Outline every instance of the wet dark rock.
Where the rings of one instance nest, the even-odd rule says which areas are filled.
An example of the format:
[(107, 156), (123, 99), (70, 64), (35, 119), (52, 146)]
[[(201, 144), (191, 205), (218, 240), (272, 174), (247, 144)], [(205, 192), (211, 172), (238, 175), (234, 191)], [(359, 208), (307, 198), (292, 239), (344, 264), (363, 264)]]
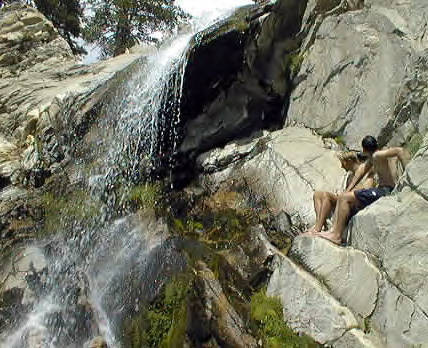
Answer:
[(43, 292), (46, 280), (47, 270), (47, 263), (42, 249), (35, 247), (24, 247), (17, 249), (8, 258), (5, 254), (1, 259), (0, 274), (0, 319), (0, 332), (17, 324), (22, 317), (29, 311), (38, 297)]
[[(178, 152), (178, 166), (193, 160), (199, 153), (224, 144), (232, 139), (245, 137), (261, 129), (277, 128), (283, 124), (283, 117), (288, 101), (291, 85), (289, 81), (291, 55), (297, 50), (299, 41), (296, 37), (306, 5), (306, 1), (282, 0), (272, 6), (244, 8), (223, 23), (201, 33), (189, 54), (189, 63), (186, 67), (181, 113), (181, 121), (182, 140)], [(185, 178), (190, 168), (175, 172), (177, 182)]]
[(190, 301), (189, 309), (191, 326), (188, 330), (191, 341), (196, 347), (203, 346), (207, 342), (215, 342), (215, 345), (223, 347), (257, 347), (257, 342), (255, 338), (248, 334), (245, 324), (239, 315), (232, 306), (225, 295), (220, 284), (211, 270), (202, 262), (197, 263), (196, 276), (194, 283), (194, 294)]

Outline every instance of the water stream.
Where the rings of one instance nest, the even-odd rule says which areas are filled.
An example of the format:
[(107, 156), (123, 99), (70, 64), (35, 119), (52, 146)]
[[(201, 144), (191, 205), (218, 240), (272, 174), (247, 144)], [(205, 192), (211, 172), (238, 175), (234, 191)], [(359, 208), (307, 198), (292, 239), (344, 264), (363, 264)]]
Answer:
[[(139, 309), (141, 298), (154, 296), (160, 282), (158, 270), (163, 267), (180, 267), (180, 258), (169, 248), (165, 230), (160, 222), (153, 224), (153, 218), (136, 215), (109, 218), (108, 205), (102, 204), (98, 218), (90, 224), (84, 225), (78, 221), (72, 224), (71, 232), (61, 233), (39, 246), (45, 251), (48, 264), (48, 272), (44, 287), (31, 311), (12, 332), (3, 333), (0, 337), (0, 347), (10, 348), (33, 347), (47, 348), (82, 347), (91, 337), (102, 335), (111, 348), (120, 346), (118, 337), (119, 325), (127, 311)], [(183, 76), (186, 65), (186, 52), (192, 36), (212, 23), (215, 19), (226, 15), (232, 11), (232, 7), (249, 2), (243, 1), (211, 4), (190, 0), (182, 0), (183, 7), (196, 15), (190, 30), (171, 39), (155, 52), (137, 69), (105, 110), (105, 115), (98, 125), (107, 132), (101, 134), (109, 139), (101, 139), (99, 147), (93, 149), (98, 166), (85, 177), (87, 195), (98, 195), (119, 176), (132, 177), (140, 172), (142, 161), (164, 156), (162, 147), (159, 143), (167, 124), (174, 126), (180, 120), (179, 105), (182, 93)], [(169, 135), (173, 146), (175, 134)]]

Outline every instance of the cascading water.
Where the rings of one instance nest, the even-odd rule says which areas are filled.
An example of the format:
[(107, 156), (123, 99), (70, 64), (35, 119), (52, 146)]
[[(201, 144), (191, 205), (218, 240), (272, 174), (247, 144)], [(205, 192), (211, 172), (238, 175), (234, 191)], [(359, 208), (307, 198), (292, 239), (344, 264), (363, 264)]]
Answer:
[[(45, 242), (44, 248), (48, 264), (48, 273), (31, 311), (13, 331), (0, 334), (0, 346), (5, 348), (38, 347), (81, 347), (89, 338), (100, 335), (105, 338), (109, 347), (119, 347), (118, 326), (126, 312), (131, 309), (136, 310), (140, 304), (139, 299), (156, 295), (157, 282), (161, 282), (157, 270), (162, 267), (180, 268), (182, 261), (178, 255), (169, 249), (162, 224), (135, 214), (118, 218), (116, 213), (112, 212), (108, 203), (98, 207), (100, 214), (90, 223), (75, 221), (68, 224), (68, 230)], [(179, 34), (147, 59), (105, 110), (105, 117), (99, 121), (99, 126), (108, 130), (102, 135), (109, 137), (101, 140), (102, 145), (93, 150), (98, 165), (84, 181), (89, 196), (108, 191), (107, 187), (120, 175), (131, 179), (140, 172), (142, 161), (165, 157), (160, 139), (170, 138), (173, 152), (176, 137), (174, 124), (180, 120), (179, 107), (183, 84), (183, 77), (186, 64), (186, 49), (194, 33), (207, 27), (216, 18), (227, 15), (232, 9), (229, 0), (222, 6), (218, 1), (215, 9), (207, 10), (208, 5), (192, 0), (181, 0), (186, 11), (192, 10), (193, 4), (204, 5), (197, 10), (191, 33)], [(243, 0), (235, 1), (235, 5), (249, 3)], [(133, 288), (130, 283), (139, 284)], [(83, 200), (81, 204), (91, 204)], [(173, 134), (163, 134), (169, 131)]]

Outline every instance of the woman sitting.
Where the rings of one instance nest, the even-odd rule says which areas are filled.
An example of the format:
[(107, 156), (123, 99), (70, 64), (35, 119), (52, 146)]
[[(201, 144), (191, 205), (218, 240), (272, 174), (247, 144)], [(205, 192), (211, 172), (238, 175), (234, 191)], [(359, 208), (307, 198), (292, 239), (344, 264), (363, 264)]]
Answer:
[[(327, 219), (332, 213), (336, 206), (338, 194), (330, 192), (320, 191), (315, 191), (313, 196), (316, 219), (315, 225), (306, 231), (305, 234), (313, 234), (321, 232), (322, 228), (326, 226)], [(375, 186), (373, 171), (370, 171), (349, 191), (348, 186), (351, 181), (353, 176), (358, 169), (365, 162), (362, 160), (360, 161), (356, 152), (350, 152), (343, 152), (338, 155), (342, 168), (351, 173), (347, 178), (346, 183), (346, 192), (361, 189), (367, 189)]]

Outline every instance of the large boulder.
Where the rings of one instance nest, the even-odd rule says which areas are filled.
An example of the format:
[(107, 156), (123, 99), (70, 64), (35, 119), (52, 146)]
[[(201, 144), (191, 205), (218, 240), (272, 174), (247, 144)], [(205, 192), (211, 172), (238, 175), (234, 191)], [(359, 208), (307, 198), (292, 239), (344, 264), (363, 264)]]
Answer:
[[(428, 317), (416, 302), (398, 287), (391, 283), (390, 276), (380, 269), (376, 261), (364, 252), (351, 248), (345, 248), (339, 247), (321, 238), (301, 237), (294, 240), (290, 255), (294, 259), (314, 276), (322, 281), (332, 295), (355, 314), (359, 318), (364, 319), (365, 328), (370, 334), (370, 341), (389, 347), (409, 347), (426, 342), (428, 335), (425, 329), (428, 323)], [(352, 341), (359, 336), (353, 335)], [(339, 344), (340, 340), (335, 344)]]
[(350, 248), (344, 248), (333, 245), (325, 239), (308, 237), (298, 237), (294, 241), (290, 252), (293, 258), (297, 259), (301, 264), (318, 278), (323, 280), (324, 284), (328, 287), (330, 291), (340, 302), (348, 307), (356, 314), (364, 318), (368, 317), (373, 313), (377, 300), (381, 276), (380, 272), (370, 258), (363, 252)]
[(312, 337), (317, 341), (321, 343), (331, 343), (343, 336), (350, 329), (358, 327), (357, 320), (350, 310), (339, 303), (317, 279), (306, 272), (302, 268), (286, 257), (279, 257), (279, 263), (270, 280), (267, 290), (268, 296), (275, 296), (279, 297), (283, 306), (284, 314), (284, 319), (290, 327), (297, 331), (302, 332)]
[(416, 302), (425, 312), (428, 308), (428, 299), (425, 292), (428, 290), (427, 271), (428, 260), (426, 250), (428, 239), (427, 229), (428, 219), (426, 212), (428, 208), (428, 201), (414, 192), (404, 192), (393, 196), (382, 199), (362, 211), (353, 219), (352, 228), (352, 245), (359, 249), (375, 255), (382, 263), (384, 269), (393, 283)]
[(291, 127), (272, 133), (268, 133), (264, 136), (240, 145), (233, 143), (228, 145), (223, 149), (215, 149), (198, 157), (197, 162), (201, 170), (206, 173), (199, 178), (203, 185), (214, 188), (234, 181), (245, 180), (255, 194), (263, 196), (270, 207), (277, 211), (284, 211), (293, 216), (298, 216), (306, 224), (313, 223), (315, 219), (313, 204), (313, 194), (314, 190), (336, 191), (342, 189), (345, 176), (345, 172), (341, 169), (339, 161), (331, 149), (326, 148), (321, 137), (315, 135), (308, 129)]

